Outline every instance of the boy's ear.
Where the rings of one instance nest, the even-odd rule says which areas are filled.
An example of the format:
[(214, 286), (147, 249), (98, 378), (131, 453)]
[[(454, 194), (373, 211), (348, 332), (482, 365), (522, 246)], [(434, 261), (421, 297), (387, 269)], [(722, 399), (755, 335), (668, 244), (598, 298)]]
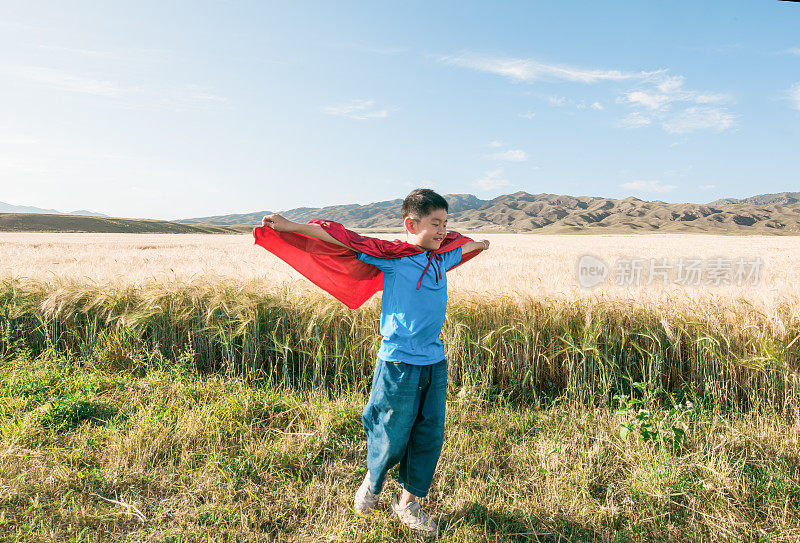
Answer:
[(416, 234), (416, 227), (417, 225), (415, 219), (410, 216), (409, 216), (404, 219), (404, 225), (407, 231), (413, 234)]

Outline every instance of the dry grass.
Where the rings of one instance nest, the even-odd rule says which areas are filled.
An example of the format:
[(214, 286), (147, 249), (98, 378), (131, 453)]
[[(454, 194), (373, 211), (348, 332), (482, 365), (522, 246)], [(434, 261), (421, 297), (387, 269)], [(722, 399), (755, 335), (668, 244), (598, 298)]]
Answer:
[[(272, 388), (257, 380), (248, 381), (216, 375), (199, 377), (176, 366), (166, 371), (151, 368), (139, 373), (109, 370), (102, 360), (79, 362), (45, 358), (5, 361), (0, 367), (0, 541), (416, 541), (392, 516), (387, 497), (397, 487), (391, 472), (378, 509), (365, 518), (352, 513), (352, 496), (364, 473), (365, 444), (360, 416), (367, 397), (359, 393), (335, 397)], [(607, 408), (589, 409), (579, 404), (517, 405), (467, 389), (448, 391), (446, 439), (434, 482), (423, 506), (440, 521), (444, 538), (451, 541), (796, 541), (800, 536), (800, 419), (795, 408), (787, 418), (767, 413), (724, 413), (682, 405), (675, 417), (656, 424), (663, 438), (645, 442), (637, 432), (622, 439), (619, 426), (632, 418)], [(674, 449), (665, 440), (676, 417), (685, 421), (686, 440)]]

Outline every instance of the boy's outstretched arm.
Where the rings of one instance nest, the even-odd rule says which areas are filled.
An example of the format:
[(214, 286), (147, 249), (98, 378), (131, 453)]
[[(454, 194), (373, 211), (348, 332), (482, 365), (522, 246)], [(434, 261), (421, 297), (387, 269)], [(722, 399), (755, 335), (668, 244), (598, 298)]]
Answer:
[(486, 239), (479, 241), (472, 241), (465, 243), (462, 247), (462, 254), (471, 252), (477, 250), (488, 250), (490, 242)]
[(353, 250), (351, 248), (332, 237), (318, 224), (310, 224), (293, 222), (277, 214), (264, 216), (262, 220), (262, 226), (269, 227), (277, 231), (298, 233), (312, 237)]

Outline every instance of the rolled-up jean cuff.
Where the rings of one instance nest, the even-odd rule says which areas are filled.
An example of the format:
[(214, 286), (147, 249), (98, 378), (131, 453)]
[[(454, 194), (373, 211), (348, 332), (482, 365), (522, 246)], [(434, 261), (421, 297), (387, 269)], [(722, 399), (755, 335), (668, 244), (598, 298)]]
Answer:
[(405, 490), (417, 497), (423, 498), (428, 494), (428, 490), (419, 489), (411, 485), (401, 481), (399, 481), (400, 486)]

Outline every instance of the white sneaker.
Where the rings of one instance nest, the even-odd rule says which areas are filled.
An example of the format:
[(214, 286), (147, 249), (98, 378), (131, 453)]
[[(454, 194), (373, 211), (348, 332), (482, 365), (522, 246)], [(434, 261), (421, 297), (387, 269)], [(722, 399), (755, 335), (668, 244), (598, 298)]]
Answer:
[(379, 498), (379, 494), (375, 494), (370, 491), (371, 481), (369, 472), (368, 470), (365, 478), (355, 495), (354, 500), (354, 508), (357, 514), (364, 514), (375, 506)]
[(421, 510), (421, 506), (416, 500), (412, 502), (404, 507), (399, 507), (399, 501), (402, 491), (393, 495), (391, 502), (392, 509), (396, 512), (400, 519), (404, 524), (412, 529), (422, 532), (426, 537), (438, 537), (438, 527), (435, 521), (431, 519)]

